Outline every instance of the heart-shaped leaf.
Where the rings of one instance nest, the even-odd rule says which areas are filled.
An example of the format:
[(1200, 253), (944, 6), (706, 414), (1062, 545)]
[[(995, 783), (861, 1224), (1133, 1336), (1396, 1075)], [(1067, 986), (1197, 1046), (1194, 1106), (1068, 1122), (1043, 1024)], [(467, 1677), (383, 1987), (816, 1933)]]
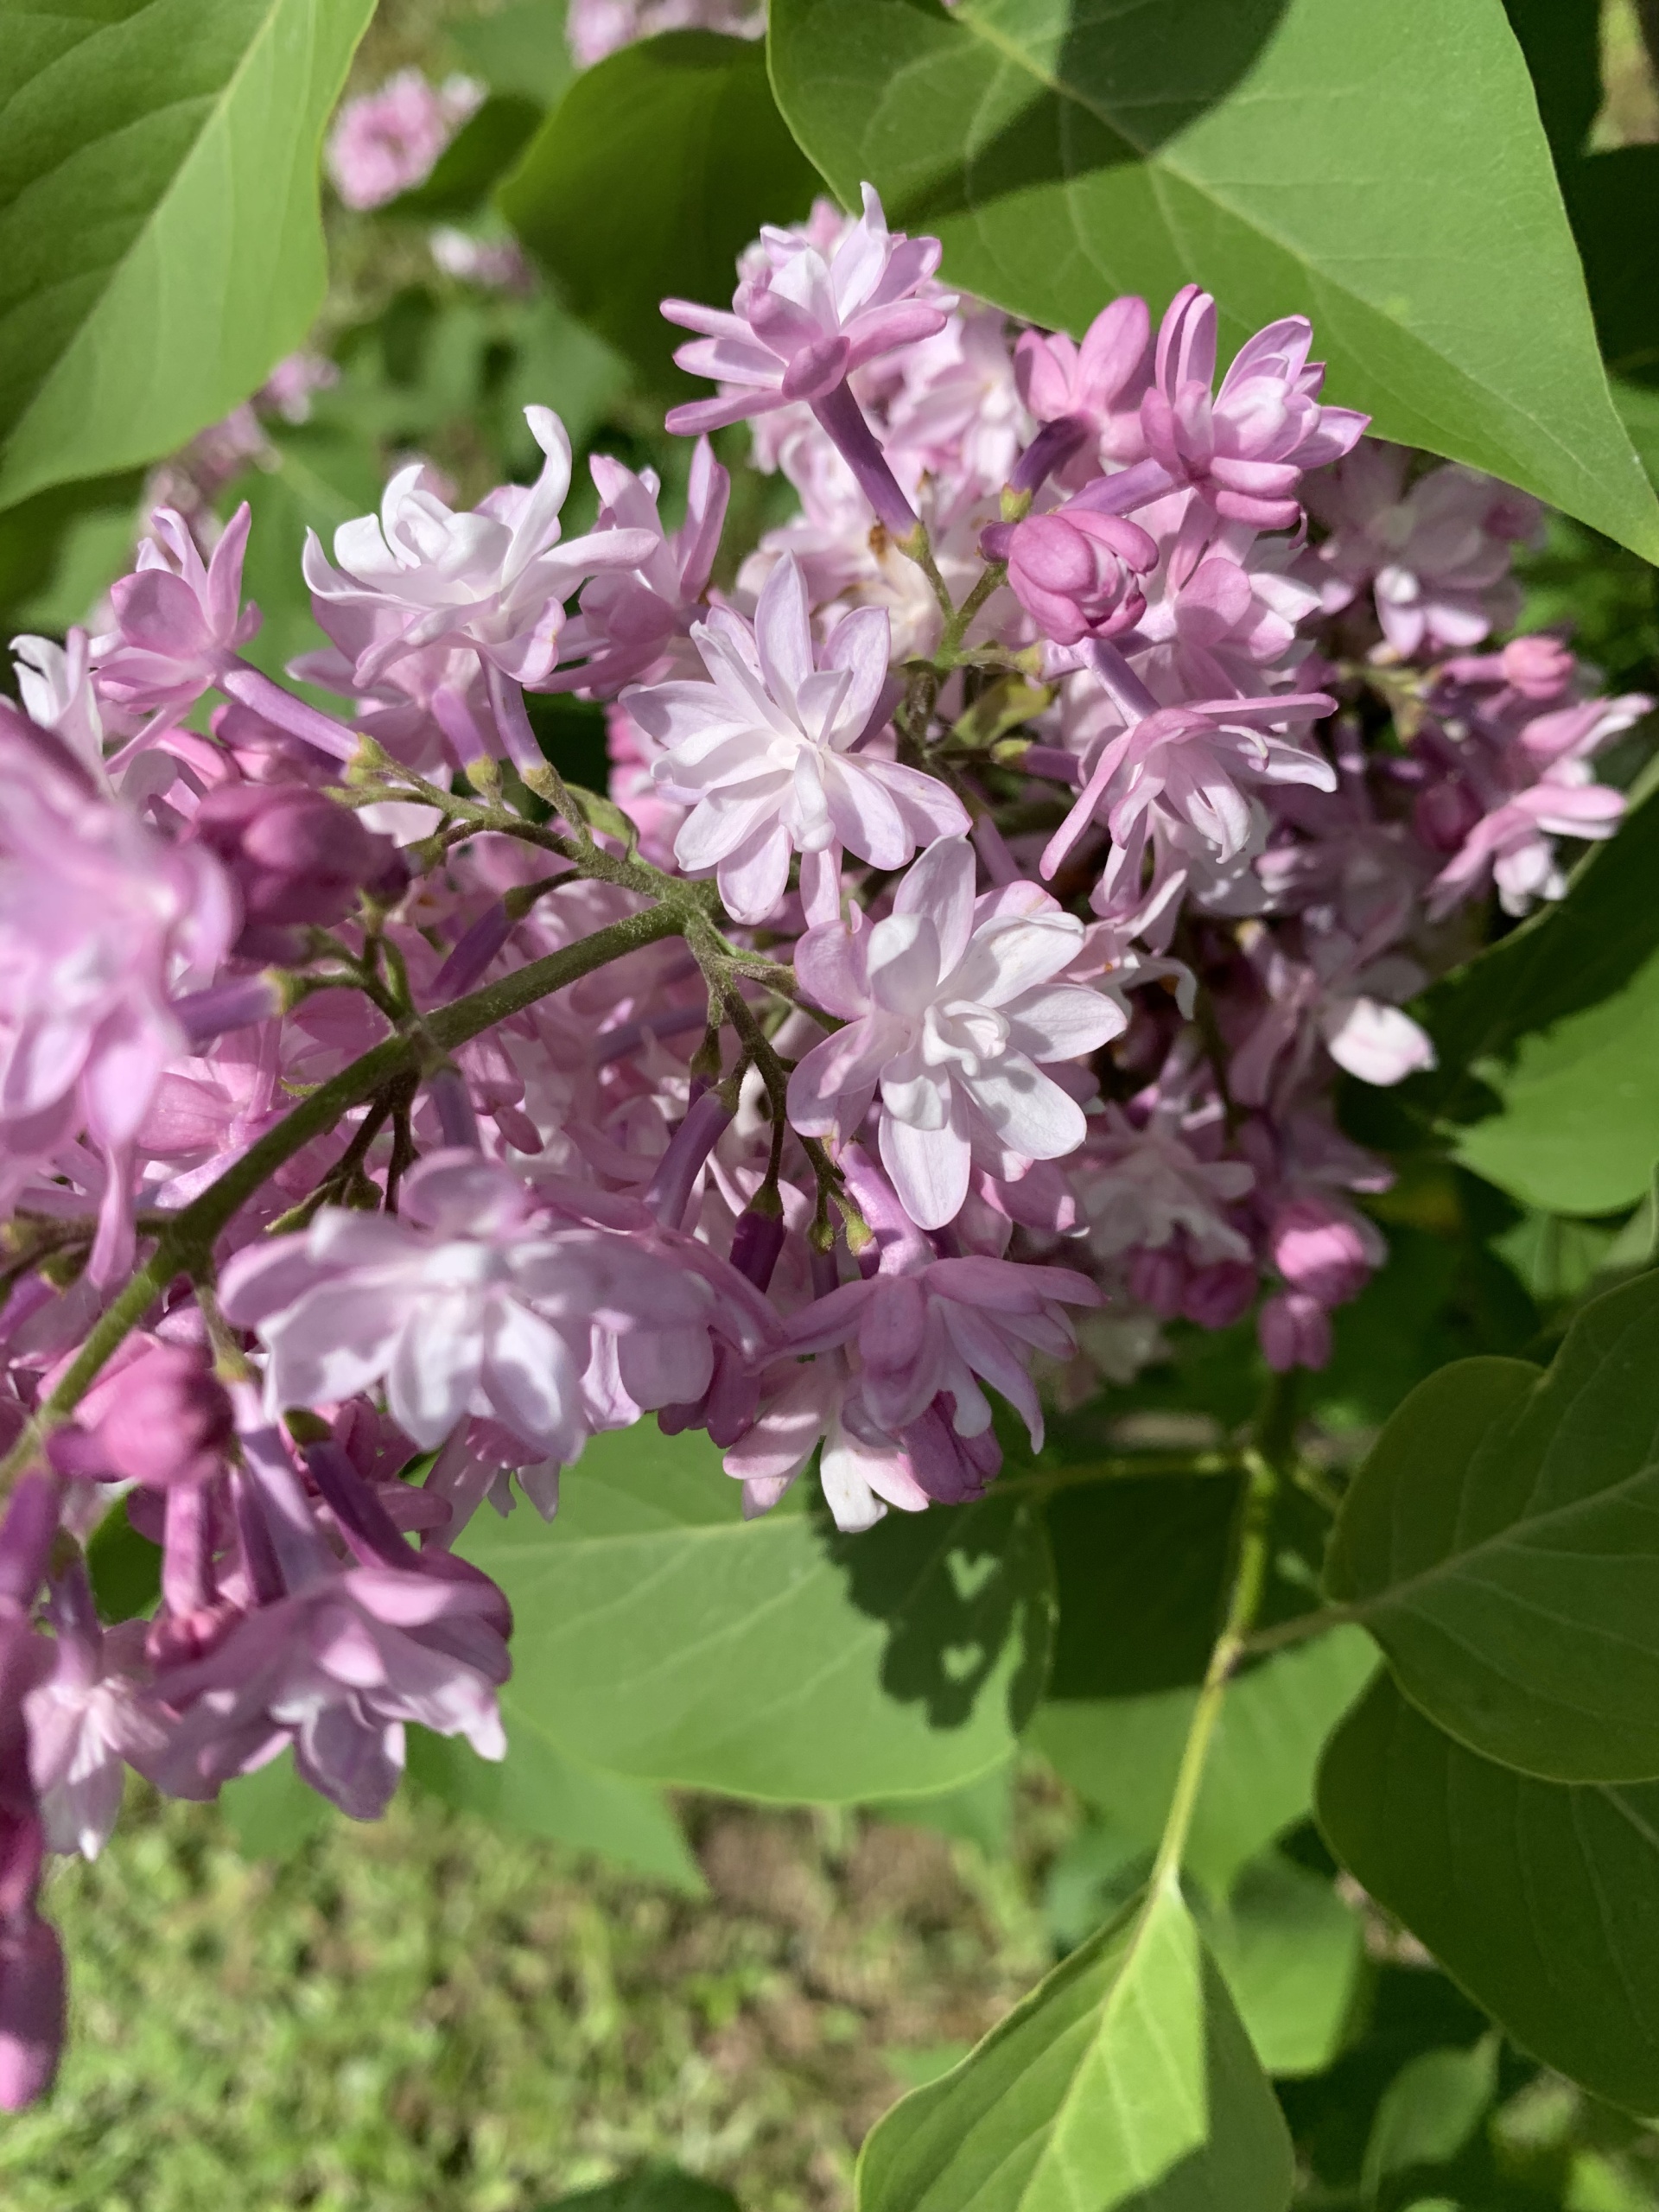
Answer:
[(880, 188), (893, 222), (942, 237), (948, 278), (1024, 316), (1078, 333), (1115, 293), (1141, 292), (1160, 306), (1188, 280), (1215, 293), (1231, 341), (1293, 311), (1312, 317), (1332, 399), (1371, 411), (1380, 435), (1468, 462), (1526, 487), (1652, 558), (1659, 556), (1659, 507), (1609, 397), (1580, 266), (1524, 62), (1498, 0), (1394, 0), (1381, 9), (1344, 0), (1158, 0), (1158, 5), (1105, 6), (1077, 0), (772, 0), (770, 41), (778, 100), (803, 146), (849, 205), (862, 177)]
[(1526, 1772), (1564, 1781), (1625, 1780), (1659, 1777), (1659, 1276), (1649, 1274), (1596, 1300), (1578, 1318), (1547, 1375), (1522, 1362), (1487, 1358), (1455, 1363), (1421, 1384), (1390, 1421), (1344, 1503), (1327, 1557), (1326, 1586), (1378, 1638), (1407, 1696), (1464, 1744)]

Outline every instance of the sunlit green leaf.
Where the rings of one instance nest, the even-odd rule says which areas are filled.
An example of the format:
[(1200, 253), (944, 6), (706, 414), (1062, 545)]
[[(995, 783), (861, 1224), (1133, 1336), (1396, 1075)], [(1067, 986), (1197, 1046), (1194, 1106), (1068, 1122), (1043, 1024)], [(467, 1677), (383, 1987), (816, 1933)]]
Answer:
[(1312, 317), (1333, 399), (1371, 410), (1380, 434), (1494, 471), (1651, 556), (1659, 556), (1659, 508), (1609, 398), (1579, 264), (1522, 58), (1497, 0), (1400, 0), (1370, 10), (1338, 0), (772, 0), (771, 41), (778, 98), (801, 143), (849, 205), (862, 177), (883, 191), (891, 220), (942, 237), (948, 277), (1017, 313), (1078, 333), (1115, 293), (1141, 292), (1160, 306), (1187, 280), (1215, 292), (1231, 340), (1293, 311)]
[(48, 485), (140, 464), (175, 448), (245, 397), (303, 337), (323, 297), (326, 270), (319, 215), (319, 151), (323, 130), (372, 0), (109, 0), (91, 10), (46, 11), (29, 0), (0, 0), (0, 506)]
[(1172, 1881), (1141, 1899), (1062, 1964), (950, 2074), (902, 2100), (867, 2139), (858, 2169), (858, 2212), (1285, 2212), (1292, 2186), (1292, 2150), (1281, 2113), (1221, 1978)]

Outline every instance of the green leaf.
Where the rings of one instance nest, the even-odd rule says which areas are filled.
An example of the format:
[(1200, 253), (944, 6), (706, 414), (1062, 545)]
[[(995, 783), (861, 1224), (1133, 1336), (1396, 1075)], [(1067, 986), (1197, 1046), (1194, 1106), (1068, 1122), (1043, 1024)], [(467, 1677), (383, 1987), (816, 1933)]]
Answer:
[(658, 384), (686, 385), (671, 366), (671, 353), (687, 336), (662, 320), (659, 302), (668, 295), (727, 305), (734, 289), (736, 257), (765, 222), (785, 223), (806, 214), (818, 182), (773, 105), (763, 49), (757, 43), (700, 31), (672, 31), (618, 51), (578, 77), (498, 195), (503, 212), (528, 248), (550, 272), (572, 309)]
[(676, 2168), (653, 2166), (608, 2184), (557, 2198), (544, 2212), (740, 2212), (736, 2201), (726, 2190)]
[[(515, 1832), (552, 1839), (700, 1897), (707, 1889), (678, 1824), (658, 1793), (646, 1786), (569, 1760), (537, 1735), (532, 1716), (511, 1707), (509, 1757), (499, 1764), (479, 1758), (463, 1741), (416, 1730), (409, 1738), (409, 1774), (413, 1783), (445, 1802)], [(511, 1692), (503, 1697), (504, 1710), (510, 1707)]]
[(1300, 2076), (1323, 2072), (1343, 2049), (1365, 1969), (1363, 1930), (1356, 1913), (1338, 1897), (1330, 1881), (1271, 1851), (1245, 1869), (1225, 1906), (1205, 1923), (1205, 1933), (1262, 2064), (1274, 2076)]
[(1114, 1478), (1061, 1490), (1044, 1508), (1058, 1577), (1060, 1611), (1048, 1694), (1052, 1700), (1117, 1697), (1193, 1683), (1200, 1680), (1221, 1623), (1240, 1488), (1237, 1477), (1160, 1477)]
[(866, 1535), (844, 1539), (822, 1531), (814, 1515), (786, 1505), (752, 1524), (741, 1520), (741, 1494), (703, 1433), (666, 1439), (647, 1424), (594, 1440), (564, 1481), (559, 1518), (548, 1528), (521, 1507), (505, 1523), (475, 1520), (462, 1548), (502, 1585), (517, 1614), (513, 1678), (503, 1697), (510, 1738), (519, 1713), (565, 1757), (632, 1777), (771, 1799), (839, 1801), (926, 1795), (964, 1783), (1005, 1762), (1041, 1689), (1052, 1635), (1052, 1573), (1037, 1512), (1014, 1498), (887, 1519)]
[(0, 1), (0, 507), (49, 485), (141, 464), (175, 448), (245, 397), (304, 336), (323, 297), (327, 268), (319, 216), (318, 162), (321, 132), (372, 7), (369, 0), (109, 0), (86, 10), (46, 13), (25, 0)]
[[(1185, 1865), (1217, 1897), (1226, 1897), (1241, 1869), (1308, 1811), (1319, 1751), (1333, 1723), (1363, 1686), (1376, 1661), (1371, 1644), (1361, 1632), (1343, 1629), (1267, 1659), (1230, 1685), (1218, 1719), (1186, 1848)], [(1031, 1735), (1062, 1776), (1126, 1838), (1148, 1847), (1161, 1834), (1198, 1692), (1186, 1688), (1137, 1697), (1046, 1703), (1039, 1708)]]
[(857, 2212), (1283, 2212), (1290, 2199), (1294, 2162), (1284, 2121), (1217, 1971), (1172, 1879), (1142, 1898), (1062, 1963), (950, 2075), (900, 2101), (868, 2138), (857, 2167)]
[(1421, 1385), (1389, 1423), (1344, 1500), (1327, 1556), (1326, 1588), (1377, 1637), (1408, 1697), (1465, 1745), (1527, 1772), (1567, 1782), (1659, 1777), (1659, 1275), (1649, 1273), (1595, 1300), (1579, 1315), (1547, 1375), (1522, 1362), (1487, 1358), (1454, 1363)]
[(1190, 279), (1217, 295), (1227, 342), (1294, 311), (1312, 317), (1332, 400), (1371, 411), (1378, 434), (1472, 464), (1526, 487), (1652, 558), (1659, 555), (1659, 509), (1609, 398), (1579, 264), (1524, 65), (1497, 0), (1393, 0), (1386, 9), (1357, 9), (1350, 0), (1166, 0), (1157, 7), (1085, 6), (1083, 0), (967, 0), (950, 11), (927, 0), (772, 0), (770, 41), (778, 99), (802, 144), (849, 205), (863, 177), (881, 189), (892, 222), (942, 237), (949, 279), (1031, 320), (1078, 333), (1115, 293), (1142, 292), (1159, 307)]
[(1659, 957), (1655, 957), (1620, 990), (1595, 1006), (1523, 1039), (1508, 1066), (1477, 1068), (1502, 1103), (1500, 1111), (1460, 1132), (1457, 1154), (1465, 1165), (1532, 1206), (1563, 1214), (1596, 1215), (1617, 1211), (1647, 1192), (1659, 1153)]
[(565, 8), (561, 0), (518, 0), (492, 15), (448, 22), (445, 35), (459, 50), (469, 70), (480, 77), (496, 92), (524, 93), (547, 109), (556, 105), (577, 73), (566, 38)]
[(482, 207), (493, 188), (515, 164), (542, 123), (543, 104), (520, 91), (499, 92), (486, 100), (444, 150), (428, 178), (385, 205), (382, 214), (422, 220), (468, 216)]
[(86, 1546), (86, 1566), (99, 1618), (106, 1625), (148, 1614), (161, 1595), (162, 1548), (130, 1526), (124, 1497), (103, 1517)]
[(1384, 2179), (1414, 2167), (1450, 2164), (1468, 2142), (1493, 2100), (1497, 2081), (1498, 2038), (1488, 2035), (1469, 2050), (1447, 2049), (1421, 2053), (1402, 2068), (1379, 2103), (1365, 2152), (1362, 2187), (1366, 2201), (1375, 2202)]
[(1537, 1781), (1470, 1752), (1415, 1710), (1385, 1675), (1333, 1737), (1319, 1769), (1318, 1815), (1329, 1844), (1363, 1888), (1432, 1950), (1445, 1969), (1532, 2055), (1614, 2103), (1638, 2113), (1659, 2110), (1659, 1785), (1567, 1785)]

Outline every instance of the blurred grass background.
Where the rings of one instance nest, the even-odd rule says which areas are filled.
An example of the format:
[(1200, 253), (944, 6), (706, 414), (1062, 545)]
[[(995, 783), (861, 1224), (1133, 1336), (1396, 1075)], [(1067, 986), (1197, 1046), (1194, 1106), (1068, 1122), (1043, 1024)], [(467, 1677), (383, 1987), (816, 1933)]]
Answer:
[(161, 1804), (141, 1790), (101, 1860), (59, 1869), (48, 1901), (72, 1960), (72, 2044), (58, 2089), (40, 2110), (0, 2125), (0, 2202), (9, 2212), (225, 2212), (225, 2207), (370, 2212), (525, 2212), (658, 2158), (730, 2185), (746, 2212), (840, 2212), (860, 2137), (896, 2094), (956, 2057), (1044, 1970), (1052, 1955), (1033, 1878), (1071, 1821), (1054, 1789), (1028, 1791), (1012, 1855), (994, 1860), (967, 1842), (849, 1813), (777, 1813), (701, 1800), (683, 1808), (709, 1892), (702, 1900), (616, 1874), (560, 1847), (513, 1835), (407, 1791), (382, 1825), (358, 1827), (339, 1817), (268, 1859), (215, 1808)]

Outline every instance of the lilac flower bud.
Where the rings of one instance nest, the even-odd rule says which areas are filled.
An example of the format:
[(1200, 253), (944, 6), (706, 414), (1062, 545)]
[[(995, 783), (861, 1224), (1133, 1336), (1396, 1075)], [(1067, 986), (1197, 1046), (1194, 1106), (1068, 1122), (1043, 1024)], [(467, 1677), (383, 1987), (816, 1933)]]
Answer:
[(1184, 1319), (1211, 1331), (1230, 1327), (1244, 1315), (1255, 1294), (1258, 1276), (1254, 1264), (1245, 1261), (1223, 1261), (1192, 1272), (1179, 1306)]
[(393, 842), (367, 831), (354, 813), (303, 785), (224, 785), (204, 797), (194, 819), (193, 833), (226, 863), (240, 889), (248, 932), (275, 926), (333, 924), (349, 912), (359, 886), (384, 878), (398, 860)]
[(235, 1425), (230, 1399), (201, 1352), (188, 1347), (162, 1344), (139, 1357), (112, 1380), (111, 1401), (98, 1426), (95, 1443), (111, 1471), (156, 1488), (204, 1481), (221, 1471)]
[(1264, 1358), (1275, 1372), (1283, 1373), (1299, 1366), (1317, 1370), (1326, 1365), (1332, 1354), (1332, 1337), (1328, 1315), (1314, 1299), (1294, 1290), (1271, 1298), (1263, 1306), (1258, 1318), (1258, 1338)]
[(1560, 639), (1546, 632), (1514, 639), (1503, 646), (1499, 656), (1504, 679), (1526, 696), (1541, 701), (1553, 699), (1566, 690), (1576, 667), (1576, 658)]
[(1413, 807), (1413, 826), (1418, 837), (1431, 851), (1449, 856), (1457, 854), (1482, 817), (1480, 804), (1461, 782), (1448, 780), (1433, 785), (1420, 793)]
[(1164, 1319), (1170, 1319), (1181, 1311), (1187, 1284), (1188, 1271), (1185, 1257), (1173, 1245), (1135, 1251), (1130, 1262), (1129, 1287), (1135, 1299)]
[(1273, 1219), (1268, 1243), (1274, 1265), (1294, 1290), (1306, 1293), (1325, 1307), (1343, 1304), (1357, 1294), (1370, 1276), (1372, 1264), (1357, 1223), (1318, 1198), (1294, 1198), (1280, 1209)]
[(766, 1290), (785, 1241), (785, 1223), (779, 1211), (764, 1211), (753, 1205), (745, 1210), (735, 1224), (731, 1251), (732, 1264), (761, 1291)]
[(1027, 518), (1013, 529), (1008, 546), (1009, 582), (1020, 603), (1054, 643), (1071, 646), (1088, 636), (1108, 636), (1133, 626), (1145, 611), (1145, 600), (1133, 579), (1154, 568), (1159, 556), (1154, 541), (1139, 525), (1122, 518), (1078, 509)]
[(61, 1948), (55, 1930), (31, 1910), (0, 1932), (0, 2110), (15, 2113), (32, 2103), (49, 2088), (57, 2068), (65, 2028), (65, 1973)]

